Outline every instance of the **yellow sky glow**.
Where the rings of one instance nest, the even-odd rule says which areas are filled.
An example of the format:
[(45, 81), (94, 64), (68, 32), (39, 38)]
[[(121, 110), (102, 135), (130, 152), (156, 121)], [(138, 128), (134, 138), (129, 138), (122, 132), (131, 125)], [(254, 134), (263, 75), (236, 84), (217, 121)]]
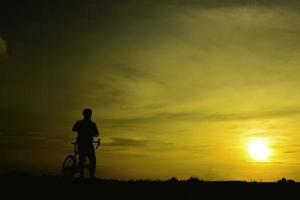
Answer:
[(116, 3), (115, 7), (99, 12), (104, 6), (90, 5), (84, 9), (89, 11), (80, 14), (81, 10), (70, 16), (49, 17), (49, 22), (39, 25), (46, 20), (36, 20), (28, 25), (28, 30), (17, 30), (7, 39), (0, 35), (0, 54), (10, 49), (9, 57), (1, 62), (0, 111), (6, 115), (0, 121), (0, 157), (0, 168), (4, 170), (19, 167), (38, 170), (48, 169), (52, 173), (59, 173), (61, 163), (66, 155), (72, 152), (71, 142), (76, 137), (71, 131), (74, 122), (81, 118), (82, 109), (90, 106), (93, 110), (93, 119), (100, 129), (102, 145), (97, 152), (97, 176), (102, 178), (133, 179), (147, 178), (156, 179), (167, 179), (171, 177), (186, 178), (193, 176), (209, 180), (256, 180), (273, 181), (285, 177), (300, 181), (300, 78), (300, 12), (289, 7), (261, 5), (209, 6), (192, 6), (166, 2), (152, 7), (138, 4)]

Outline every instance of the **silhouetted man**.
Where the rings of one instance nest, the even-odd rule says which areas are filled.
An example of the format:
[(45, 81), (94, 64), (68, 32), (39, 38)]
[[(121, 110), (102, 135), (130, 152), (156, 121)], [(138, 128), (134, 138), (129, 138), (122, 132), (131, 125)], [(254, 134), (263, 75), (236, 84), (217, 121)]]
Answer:
[(84, 119), (77, 121), (74, 125), (72, 130), (78, 133), (77, 140), (78, 144), (79, 162), (78, 166), (80, 171), (80, 176), (83, 177), (83, 173), (84, 163), (85, 158), (88, 157), (90, 164), (89, 163), (89, 168), (90, 178), (94, 178), (95, 171), (96, 167), (96, 161), (95, 150), (93, 144), (93, 137), (97, 137), (99, 134), (97, 127), (95, 123), (91, 121), (92, 111), (91, 109), (87, 108), (82, 111), (84, 112), (83, 113)]

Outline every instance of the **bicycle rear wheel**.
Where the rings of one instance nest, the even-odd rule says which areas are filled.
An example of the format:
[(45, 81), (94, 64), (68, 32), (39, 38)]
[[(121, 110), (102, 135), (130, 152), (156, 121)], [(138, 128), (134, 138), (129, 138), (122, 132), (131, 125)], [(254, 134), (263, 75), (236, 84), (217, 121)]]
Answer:
[(64, 177), (73, 177), (75, 175), (77, 166), (76, 165), (76, 161), (74, 156), (72, 155), (70, 155), (66, 157), (63, 163), (61, 171), (61, 175)]

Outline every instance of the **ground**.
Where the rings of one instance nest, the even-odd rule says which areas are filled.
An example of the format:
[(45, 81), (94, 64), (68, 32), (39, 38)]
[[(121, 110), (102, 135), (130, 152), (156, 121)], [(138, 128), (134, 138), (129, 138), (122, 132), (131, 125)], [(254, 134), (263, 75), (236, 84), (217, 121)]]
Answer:
[(122, 181), (97, 179), (93, 180), (85, 179), (66, 179), (61, 177), (49, 176), (1, 176), (1, 185), (2, 195), (8, 195), (9, 199), (15, 199), (56, 198), (66, 198), (70, 199), (74, 198), (95, 199), (180, 199), (268, 199), (276, 198), (286, 199), (291, 198), (296, 199), (300, 194), (300, 183), (282, 180), (278, 182), (271, 183), (234, 181), (214, 182), (203, 181), (191, 178), (185, 181), (179, 181), (175, 179), (171, 179), (166, 181), (150, 181), (146, 180), (134, 181)]

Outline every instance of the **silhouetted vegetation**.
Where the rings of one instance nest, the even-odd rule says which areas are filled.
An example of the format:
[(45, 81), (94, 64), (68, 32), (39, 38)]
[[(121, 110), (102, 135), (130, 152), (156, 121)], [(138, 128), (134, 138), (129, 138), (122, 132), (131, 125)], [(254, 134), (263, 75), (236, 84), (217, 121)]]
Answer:
[(296, 182), (293, 180), (288, 179), (290, 180), (286, 180), (286, 178), (283, 178), (279, 180), (278, 179), (277, 183), (284, 184), (292, 184)]

